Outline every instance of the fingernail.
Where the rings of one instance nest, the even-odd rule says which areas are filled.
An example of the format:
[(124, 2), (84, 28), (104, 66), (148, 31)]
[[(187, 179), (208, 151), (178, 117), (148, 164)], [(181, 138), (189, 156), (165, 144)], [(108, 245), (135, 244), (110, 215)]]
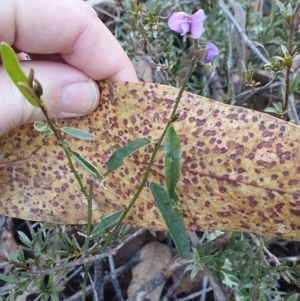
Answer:
[(90, 113), (95, 109), (98, 104), (99, 99), (100, 95), (98, 86), (92, 81), (88, 81), (84, 82), (78, 82), (66, 85), (62, 90), (61, 99), (62, 107), (61, 109), (63, 114), (78, 116)]

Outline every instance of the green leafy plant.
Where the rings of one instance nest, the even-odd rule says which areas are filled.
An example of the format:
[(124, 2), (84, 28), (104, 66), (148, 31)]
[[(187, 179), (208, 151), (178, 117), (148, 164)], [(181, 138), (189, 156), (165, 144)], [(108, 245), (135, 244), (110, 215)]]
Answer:
[[(74, 138), (88, 141), (94, 139), (93, 135), (79, 129), (59, 126), (59, 121), (50, 118), (42, 98), (42, 85), (35, 79), (33, 70), (27, 77), (21, 69), (12, 49), (5, 43), (1, 44), (1, 53), (3, 64), (12, 80), (27, 100), (33, 105), (42, 109), (47, 122), (39, 121), (34, 124), (34, 129), (45, 135), (54, 135), (62, 148), (88, 204), (88, 224), (75, 230), (85, 237), (84, 245), (80, 245), (71, 233), (76, 227), (47, 225), (43, 228), (31, 232), (30, 237), (19, 231), (19, 237), (25, 248), (19, 248), (14, 256), (5, 255), (5, 263), (12, 263), (16, 268), (11, 275), (0, 274), (0, 278), (5, 284), (1, 290), (1, 295), (13, 300), (32, 284), (42, 300), (58, 300), (68, 272), (81, 263), (86, 264), (83, 283), (83, 301), (88, 280), (88, 273), (91, 262), (99, 255), (106, 257), (114, 242), (121, 242), (127, 240), (128, 226), (121, 225), (126, 216), (137, 200), (141, 191), (147, 184), (149, 172), (159, 148), (164, 144), (164, 185), (152, 181), (149, 186), (156, 204), (167, 226), (178, 252), (181, 257), (192, 258), (192, 262), (186, 267), (194, 278), (199, 272), (209, 270), (220, 287), (226, 287), (229, 298), (240, 300), (283, 300), (283, 294), (276, 286), (276, 281), (281, 278), (288, 282), (299, 283), (294, 277), (299, 275), (298, 265), (289, 266), (286, 262), (278, 262), (266, 252), (265, 241), (259, 239), (258, 244), (248, 236), (239, 233), (226, 242), (226, 247), (216, 251), (212, 242), (206, 239), (193, 248), (193, 254), (190, 253), (190, 244), (181, 211), (180, 199), (175, 189), (180, 179), (181, 149), (179, 138), (173, 126), (180, 114), (177, 109), (184, 90), (213, 97), (210, 84), (216, 71), (213, 65), (205, 66), (196, 62), (202, 59), (205, 51), (199, 57), (199, 43), (171, 32), (166, 25), (166, 20), (170, 15), (170, 7), (178, 4), (172, 1), (158, 4), (150, 1), (139, 4), (129, 1), (116, 1), (121, 12), (122, 21), (117, 25), (111, 25), (129, 55), (133, 58), (139, 58), (138, 52), (142, 48), (154, 70), (153, 81), (181, 88), (176, 102), (158, 141), (151, 141), (147, 138), (139, 138), (117, 149), (106, 162), (106, 170), (103, 174), (96, 166), (65, 141), (64, 135), (69, 135)], [(299, 33), (295, 26), (295, 20), (300, 8), (299, 4), (283, 3), (276, 1), (277, 7), (271, 3), (270, 14), (259, 17), (254, 10), (254, 1), (240, 1), (246, 13), (246, 32), (250, 41), (254, 39), (261, 50), (269, 58), (268, 62), (263, 62), (265, 70), (271, 73), (269, 82), (265, 84), (255, 78), (257, 70), (263, 66), (254, 52), (249, 52), (242, 66), (246, 90), (241, 94), (242, 104), (251, 108), (255, 103), (253, 96), (272, 88), (275, 81), (280, 80), (285, 93), (282, 99), (269, 101), (261, 110), (273, 114), (284, 120), (291, 111), (288, 105), (290, 95), (297, 92), (300, 80), (299, 74), (292, 75), (293, 63), (299, 59), (298, 46), (294, 42), (299, 39)], [(97, 225), (92, 226), (93, 187), (94, 183), (103, 183), (106, 177), (122, 166), (126, 158), (141, 148), (150, 145), (154, 148), (146, 170), (138, 188), (128, 207), (104, 218)], [(234, 56), (230, 56), (230, 42), (225, 41), (227, 27), (222, 25), (228, 17), (215, 12), (216, 1), (207, 1), (203, 4), (203, 9), (208, 12), (207, 19), (214, 20), (214, 26), (208, 26), (203, 37), (213, 37), (221, 50), (219, 72), (224, 78), (226, 73), (237, 72), (236, 67), (229, 71), (230, 59), (237, 63)], [(228, 83), (223, 84), (224, 90), (218, 91), (226, 103), (233, 103), (238, 97), (228, 75)], [(81, 172), (81, 166), (91, 177), (90, 185), (85, 186)], [(191, 4), (179, 4), (177, 9), (193, 14)], [(295, 293), (286, 300), (293, 301), (299, 297)], [(23, 249), (30, 252), (33, 258), (26, 258)], [(200, 38), (200, 44), (204, 45), (204, 39)], [(286, 26), (281, 26), (284, 19)], [(245, 91), (249, 97), (244, 97)]]

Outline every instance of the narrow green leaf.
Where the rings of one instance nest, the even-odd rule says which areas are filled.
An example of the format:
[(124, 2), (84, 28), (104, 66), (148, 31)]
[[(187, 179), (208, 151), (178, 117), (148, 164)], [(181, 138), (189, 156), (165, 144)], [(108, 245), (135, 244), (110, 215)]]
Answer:
[(166, 133), (164, 147), (165, 174), (166, 188), (168, 192), (171, 203), (174, 208), (179, 208), (179, 198), (176, 192), (176, 188), (180, 178), (180, 170), (181, 150), (180, 141), (178, 136), (173, 126), (170, 126)]
[(94, 236), (98, 234), (108, 228), (115, 224), (119, 219), (121, 216), (123, 212), (123, 210), (116, 212), (111, 215), (108, 216), (102, 219), (93, 230), (92, 232), (92, 236)]
[(124, 159), (137, 150), (142, 147), (150, 143), (151, 141), (147, 138), (141, 138), (130, 142), (126, 145), (120, 148), (114, 152), (106, 164), (107, 166), (107, 171), (105, 174), (105, 176), (117, 169), (119, 167), (123, 165), (124, 161)]
[(165, 223), (175, 244), (180, 257), (185, 258), (189, 256), (190, 248), (190, 244), (187, 233), (184, 221), (182, 215), (178, 214), (178, 210), (173, 210), (168, 194), (167, 190), (165, 188), (154, 182), (151, 182), (149, 187), (154, 198), (156, 204), (158, 208), (161, 213)]
[(64, 147), (65, 150), (72, 155), (76, 162), (81, 166), (87, 171), (95, 176), (100, 181), (104, 180), (103, 179), (103, 176), (97, 168), (90, 162), (81, 155), (78, 153), (74, 151), (69, 148)]
[(293, 13), (293, 8), (290, 2), (289, 2), (286, 8), (287, 8), (287, 13), (288, 15), (292, 15)]
[(36, 121), (34, 124), (34, 129), (38, 131), (43, 132), (48, 129), (48, 124), (47, 124), (44, 122), (40, 121)]
[(20, 239), (23, 243), (29, 247), (32, 247), (32, 243), (26, 234), (20, 231), (18, 231), (18, 234)]
[(191, 279), (194, 279), (197, 274), (202, 270), (201, 267), (202, 266), (196, 266), (192, 269), (191, 274)]
[(148, 230), (151, 235), (155, 237), (157, 236), (155, 231), (151, 229), (149, 230)]
[(49, 127), (42, 133), (46, 136), (52, 134), (53, 134), (53, 132), (51, 128)]
[(290, 279), (286, 274), (285, 272), (281, 272), (280, 275), (287, 283), (290, 283), (291, 280)]
[(292, 78), (290, 85), (290, 94), (293, 94), (299, 85), (300, 83), (300, 73), (296, 73), (298, 74), (296, 76)]
[(275, 108), (278, 113), (282, 112), (282, 103), (280, 102), (278, 103), (273, 103), (273, 107)]
[(35, 99), (25, 90), (19, 87), (19, 83), (28, 84), (27, 78), (21, 68), (18, 60), (15, 53), (11, 47), (6, 43), (2, 41), (1, 46), (1, 55), (3, 64), (6, 71), (14, 83), (19, 89), (24, 96), (33, 106), (38, 107), (38, 105)]
[(92, 140), (94, 139), (94, 135), (89, 133), (75, 128), (69, 127), (64, 127), (60, 129), (62, 130), (62, 131), (78, 139), (85, 140)]
[(269, 107), (268, 107), (264, 109), (264, 113), (265, 112), (271, 113), (278, 114), (278, 112), (275, 108)]
[(4, 256), (6, 257), (9, 262), (11, 259), (9, 254), (4, 248), (2, 251)]
[(298, 299), (299, 294), (294, 294), (290, 296), (285, 300), (288, 301), (297, 301)]
[(285, 7), (280, 1), (276, 0), (275, 0), (277, 5), (282, 13), (287, 13), (287, 11)]
[(287, 55), (288, 53), (288, 52), (287, 48), (283, 45), (281, 45), (281, 50), (285, 57)]
[(55, 294), (50, 294), (50, 297), (52, 301), (59, 301), (59, 300)]
[(14, 284), (16, 282), (16, 278), (12, 276), (8, 276), (3, 274), (0, 274), (0, 280), (1, 280), (8, 283)]

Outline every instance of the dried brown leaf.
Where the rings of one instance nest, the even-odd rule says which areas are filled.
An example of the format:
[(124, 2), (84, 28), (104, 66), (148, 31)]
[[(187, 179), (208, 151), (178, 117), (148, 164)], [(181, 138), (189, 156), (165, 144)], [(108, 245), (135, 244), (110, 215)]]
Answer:
[[(300, 154), (299, 127), (264, 114), (238, 107), (229, 106), (186, 92), (179, 107), (180, 115), (179, 119), (174, 125), (182, 143), (182, 177), (177, 190), (182, 202), (183, 214), (188, 230), (218, 230), (252, 232), (272, 237), (276, 236), (288, 239), (299, 240), (300, 235)], [(31, 220), (75, 224), (87, 222), (87, 204), (70, 170), (64, 154), (53, 136), (45, 137), (33, 130), (33, 125), (23, 125), (0, 138), (0, 214)], [(177, 89), (156, 84), (103, 82), (99, 84), (102, 90), (99, 108), (91, 115), (79, 118), (60, 120), (60, 126), (72, 126), (95, 134), (95, 141), (87, 142), (65, 137), (72, 147), (94, 163), (104, 174), (106, 161), (116, 149), (134, 139), (148, 136), (154, 144), (157, 141), (167, 121), (175, 99), (178, 93)], [(126, 207), (140, 183), (152, 151), (152, 146), (150, 145), (128, 157), (125, 165), (107, 177), (102, 185), (96, 181), (94, 189), (93, 221), (97, 222), (101, 218)], [(148, 188), (146, 187), (125, 220), (135, 226), (160, 230), (165, 228)], [(163, 152), (161, 148), (148, 179), (164, 185), (163, 168)]]
[(144, 82), (149, 83), (153, 82), (153, 71), (151, 66), (149, 60), (141, 55), (136, 59), (131, 61), (139, 78)]
[[(174, 295), (177, 296), (182, 293), (190, 294), (200, 289), (201, 287), (204, 275), (205, 275), (203, 271), (199, 271), (194, 278), (191, 278), (191, 269), (184, 274), (184, 275), (178, 286), (177, 286), (175, 290)], [(179, 270), (175, 270), (172, 276), (173, 281), (177, 281), (175, 280), (183, 273), (182, 269), (177, 269)]]
[[(132, 270), (132, 280), (128, 288), (128, 297), (130, 297), (143, 285), (150, 280), (162, 269), (171, 261), (172, 257), (171, 251), (169, 247), (165, 244), (157, 242), (150, 242), (141, 249), (140, 263), (135, 266)], [(153, 291), (147, 294), (147, 299), (152, 300), (150, 301), (160, 300), (161, 293), (164, 285), (164, 283), (162, 283)]]

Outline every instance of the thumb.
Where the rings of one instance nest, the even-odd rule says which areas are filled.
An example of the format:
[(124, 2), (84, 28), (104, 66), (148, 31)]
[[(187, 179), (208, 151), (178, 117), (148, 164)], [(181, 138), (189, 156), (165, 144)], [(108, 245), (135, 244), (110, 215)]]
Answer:
[[(43, 93), (42, 98), (47, 106), (48, 112), (50, 117), (62, 118), (80, 116), (91, 113), (98, 105), (100, 94), (97, 84), (81, 71), (71, 66), (62, 63), (35, 61), (26, 62), (22, 61), (21, 66), (25, 74), (29, 74), (30, 68), (34, 69), (35, 77), (41, 84), (43, 88)], [(11, 130), (15, 127), (25, 123), (29, 123), (41, 120), (45, 120), (45, 117), (40, 109), (32, 106), (22, 95), (5, 72), (3, 66), (0, 66), (0, 136)]]

